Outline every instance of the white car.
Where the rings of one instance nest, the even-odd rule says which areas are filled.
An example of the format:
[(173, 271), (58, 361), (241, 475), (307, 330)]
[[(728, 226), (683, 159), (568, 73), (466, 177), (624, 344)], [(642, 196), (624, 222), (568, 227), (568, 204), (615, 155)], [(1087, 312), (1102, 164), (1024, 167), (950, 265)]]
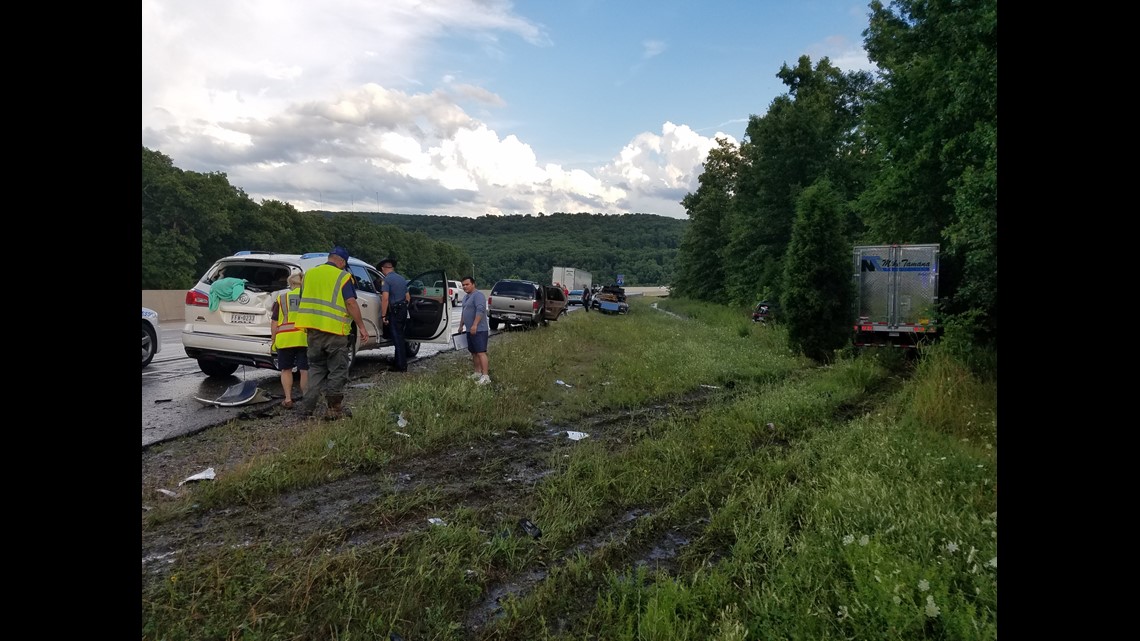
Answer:
[[(447, 294), (451, 302), (451, 306), (453, 307), (461, 305), (465, 299), (466, 295), (465, 291), (463, 290), (461, 282), (456, 280), (447, 280)], [(438, 288), (443, 281), (438, 281), (435, 283)]]
[(142, 344), (142, 369), (151, 363), (155, 355), (161, 351), (161, 334), (159, 330), (159, 316), (157, 312), (146, 307), (142, 307), (142, 332), (141, 336)]
[[(304, 272), (327, 261), (328, 253), (288, 254), (243, 251), (216, 261), (185, 296), (185, 324), (182, 334), (182, 342), (188, 357), (196, 359), (203, 373), (213, 377), (229, 377), (240, 365), (277, 370), (277, 353), (271, 350), (271, 311), (278, 294), (287, 289), (287, 278), (295, 271)], [(405, 338), (407, 357), (416, 357), (422, 342), (446, 344), (450, 341), (448, 295), (445, 287), (427, 287), (426, 283), (447, 282), (443, 270), (432, 270), (408, 280), (412, 300), (409, 309), (410, 317)], [(367, 344), (360, 340), (354, 323), (349, 339), (351, 359), (360, 350), (393, 346), (393, 342), (384, 336), (380, 305), (383, 276), (375, 267), (356, 258), (350, 258), (346, 269), (352, 274), (358, 302), (369, 336)], [(212, 310), (210, 298), (214, 283), (223, 278), (240, 278), (245, 282), (240, 294), (235, 287), (236, 300), (216, 300)]]

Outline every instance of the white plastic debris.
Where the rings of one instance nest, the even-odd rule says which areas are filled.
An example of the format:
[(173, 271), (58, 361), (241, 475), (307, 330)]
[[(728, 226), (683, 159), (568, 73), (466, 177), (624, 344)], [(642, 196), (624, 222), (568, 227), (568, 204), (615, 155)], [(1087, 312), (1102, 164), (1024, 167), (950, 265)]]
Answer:
[(175, 499), (178, 495), (177, 493), (163, 488), (158, 488), (156, 491), (164, 495)]
[(215, 469), (211, 467), (203, 471), (188, 477), (179, 483), (179, 487), (188, 482), (204, 480), (213, 480), (215, 477)]
[(397, 431), (394, 431), (395, 434), (401, 436), (408, 438), (410, 438), (409, 434)]
[(432, 525), (444, 526), (447, 524), (440, 518), (432, 517), (427, 520)]
[(719, 386), (710, 385), (706, 384), (702, 384), (701, 387), (703, 387), (713, 389), (719, 389)]
[(571, 431), (567, 430), (567, 435), (570, 439), (575, 441), (580, 440), (589, 436), (587, 433), (576, 431)]
[(567, 383), (560, 379), (555, 381), (556, 384), (570, 388), (574, 387), (573, 386), (573, 385)]

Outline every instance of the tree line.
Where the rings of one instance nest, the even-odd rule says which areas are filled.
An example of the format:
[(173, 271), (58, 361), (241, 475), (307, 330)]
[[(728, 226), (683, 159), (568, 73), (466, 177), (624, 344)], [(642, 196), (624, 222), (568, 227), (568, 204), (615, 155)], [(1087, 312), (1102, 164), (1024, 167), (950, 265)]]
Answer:
[(278, 200), (253, 201), (221, 172), (204, 173), (181, 170), (163, 153), (142, 147), (142, 289), (189, 289), (217, 258), (243, 250), (301, 253), (328, 250), (335, 244), (343, 245), (355, 256), (374, 264), (387, 255), (395, 256), (405, 276), (440, 267), (454, 279), (473, 274), (485, 289), (501, 278), (520, 278), (549, 284), (553, 266), (576, 267), (590, 272), (597, 283), (612, 283), (620, 273), (631, 287), (670, 284), (677, 253), (687, 221), (650, 214), (607, 215), (586, 213), (467, 217), (351, 212), (302, 211)]
[(709, 152), (697, 190), (682, 200), (690, 221), (679, 250), (673, 292), (698, 299), (750, 305), (759, 295), (782, 304), (788, 314), (793, 343), (818, 358), (850, 336), (851, 248), (853, 244), (938, 243), (941, 247), (940, 288), (942, 324), (957, 333), (963, 343), (997, 347), (997, 27), (996, 0), (894, 0), (887, 5), (873, 0), (863, 44), (879, 72), (842, 72), (824, 56), (813, 66), (810, 56), (801, 56), (794, 67), (784, 64), (776, 74), (788, 91), (773, 100), (764, 116), (751, 116), (740, 146), (722, 140)]

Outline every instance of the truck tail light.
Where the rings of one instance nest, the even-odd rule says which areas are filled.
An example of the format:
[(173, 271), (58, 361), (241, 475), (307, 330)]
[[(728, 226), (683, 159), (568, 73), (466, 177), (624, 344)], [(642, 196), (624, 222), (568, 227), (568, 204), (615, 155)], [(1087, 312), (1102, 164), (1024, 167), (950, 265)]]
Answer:
[(209, 303), (209, 297), (201, 292), (192, 289), (187, 291), (185, 298), (185, 304), (189, 306), (195, 306), (208, 307)]
[(532, 312), (536, 314), (539, 309), (539, 303), (536, 299), (532, 304)]

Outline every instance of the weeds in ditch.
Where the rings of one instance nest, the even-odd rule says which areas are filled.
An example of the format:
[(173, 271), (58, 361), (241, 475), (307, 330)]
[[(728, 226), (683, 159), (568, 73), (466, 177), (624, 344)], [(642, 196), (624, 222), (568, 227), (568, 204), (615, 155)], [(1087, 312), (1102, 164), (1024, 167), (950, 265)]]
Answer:
[[(142, 639), (383, 639), (393, 631), (406, 638), (536, 640), (605, 639), (996, 639), (997, 548), (995, 389), (936, 358), (920, 363), (910, 380), (872, 358), (844, 358), (822, 368), (787, 351), (780, 326), (756, 326), (742, 336), (737, 310), (687, 301), (657, 301), (677, 316), (650, 309), (649, 301), (633, 299), (629, 315), (574, 314), (537, 331), (514, 333), (490, 344), (492, 385), (480, 387), (463, 378), (470, 368), (465, 358), (371, 391), (356, 404), (353, 418), (280, 433), (280, 442), (248, 448), (259, 453), (220, 473), (214, 483), (190, 487), (164, 519), (143, 522), (144, 553), (150, 529), (200, 519), (204, 510), (252, 509), (285, 493), (358, 474), (369, 498), (348, 494), (336, 520), (283, 541), (245, 531), (211, 532), (212, 544), (173, 550), (169, 565), (144, 564)], [(392, 474), (411, 459), (426, 461), (420, 473), (431, 480), (397, 489)], [(521, 462), (543, 470), (525, 482), (506, 479)], [(538, 538), (519, 529), (520, 516), (542, 527)], [(587, 431), (588, 438), (571, 442), (565, 430)]]

